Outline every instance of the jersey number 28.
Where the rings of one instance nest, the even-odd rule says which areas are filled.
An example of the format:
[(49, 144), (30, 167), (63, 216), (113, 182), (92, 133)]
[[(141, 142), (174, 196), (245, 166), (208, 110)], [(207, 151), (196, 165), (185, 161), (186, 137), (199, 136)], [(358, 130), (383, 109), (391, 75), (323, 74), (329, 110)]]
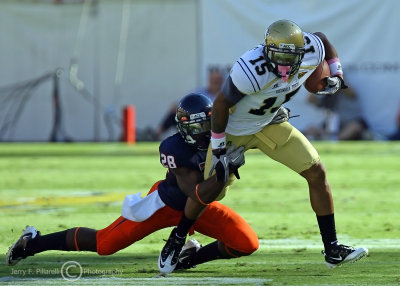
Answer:
[(175, 162), (175, 157), (171, 155), (166, 155), (162, 153), (160, 154), (161, 160), (161, 164), (166, 168), (177, 168), (177, 166)]

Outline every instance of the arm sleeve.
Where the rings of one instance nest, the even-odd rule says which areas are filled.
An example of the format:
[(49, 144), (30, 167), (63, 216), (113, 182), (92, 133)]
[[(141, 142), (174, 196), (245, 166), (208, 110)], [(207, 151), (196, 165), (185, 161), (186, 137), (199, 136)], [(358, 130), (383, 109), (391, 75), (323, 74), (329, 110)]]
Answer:
[(233, 84), (232, 80), (233, 79), (229, 76), (225, 81), (222, 88), (222, 92), (226, 98), (234, 104), (235, 104), (242, 99), (245, 95), (237, 89), (237, 87)]
[(305, 46), (305, 50), (306, 52), (304, 57), (304, 61), (309, 62), (309, 63), (317, 66), (322, 62), (325, 57), (325, 49), (323, 44), (321, 40), (317, 35), (310, 33), (304, 32)]

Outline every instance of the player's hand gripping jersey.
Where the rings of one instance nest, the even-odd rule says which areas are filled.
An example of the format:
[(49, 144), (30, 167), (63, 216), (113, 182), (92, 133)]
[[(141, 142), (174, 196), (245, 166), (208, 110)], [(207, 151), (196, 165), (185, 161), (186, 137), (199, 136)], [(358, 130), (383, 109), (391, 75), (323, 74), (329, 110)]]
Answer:
[[(299, 69), (295, 74), (291, 75), (286, 82), (283, 81), (272, 72), (268, 71), (267, 65), (263, 51), (264, 45), (260, 45), (248, 51), (241, 56), (234, 65), (231, 70), (230, 77), (226, 82), (223, 88), (223, 92), (226, 97), (233, 102), (237, 102), (231, 109), (229, 119), (226, 130), (227, 133), (238, 136), (254, 134), (258, 132), (271, 122), (281, 105), (289, 101), (299, 90), (301, 86), (325, 57), (325, 51), (321, 40), (314, 34), (303, 32), (305, 47), (305, 54)], [(231, 91), (235, 87), (229, 86), (231, 83), (239, 90), (243, 97), (238, 101), (238, 94), (234, 95)]]

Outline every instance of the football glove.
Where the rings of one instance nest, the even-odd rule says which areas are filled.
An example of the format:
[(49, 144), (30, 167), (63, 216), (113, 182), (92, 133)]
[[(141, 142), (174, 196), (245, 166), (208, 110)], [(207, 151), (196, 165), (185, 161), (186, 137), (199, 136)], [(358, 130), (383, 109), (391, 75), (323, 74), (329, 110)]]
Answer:
[(335, 93), (340, 89), (344, 89), (348, 87), (344, 82), (344, 81), (341, 77), (335, 76), (332, 77), (326, 77), (325, 79), (327, 83), (327, 84), (324, 89), (323, 89), (315, 94), (320, 95), (331, 95)]
[(271, 121), (270, 124), (278, 124), (283, 122), (289, 120), (290, 116), (290, 111), (289, 109), (284, 107), (285, 106), (281, 106), (278, 110), (278, 111), (274, 117)]
[(215, 170), (217, 178), (217, 181), (226, 182), (228, 181), (229, 175), (229, 162), (227, 156), (227, 152), (226, 148), (219, 148), (217, 149), (213, 149), (212, 152), (212, 156), (211, 167), (209, 172), (209, 176), (211, 176), (214, 170)]
[(244, 154), (245, 150), (244, 146), (241, 146), (237, 148), (236, 149), (234, 145), (227, 150), (227, 154), (229, 167), (230, 172), (234, 174), (238, 180), (239, 178), (240, 180), (240, 174), (239, 176), (238, 168), (244, 165), (245, 163), (245, 159)]

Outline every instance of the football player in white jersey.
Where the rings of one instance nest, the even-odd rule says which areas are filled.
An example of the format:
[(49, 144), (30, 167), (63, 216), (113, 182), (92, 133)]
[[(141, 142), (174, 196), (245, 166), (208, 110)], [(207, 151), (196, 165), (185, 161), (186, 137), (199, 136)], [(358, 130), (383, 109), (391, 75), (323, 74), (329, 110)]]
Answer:
[[(231, 145), (244, 146), (246, 150), (257, 148), (271, 158), (289, 167), (307, 180), (311, 205), (316, 215), (324, 246), (323, 254), (328, 267), (333, 268), (348, 262), (355, 262), (369, 253), (367, 248), (356, 249), (339, 243), (336, 236), (333, 200), (325, 169), (316, 150), (304, 135), (288, 122), (288, 112), (282, 105), (290, 100), (299, 90), (301, 86), (316, 68), (324, 59), (328, 62), (331, 76), (326, 78), (327, 86), (318, 94), (333, 94), (340, 89), (348, 87), (344, 84), (342, 68), (336, 50), (323, 33), (304, 33), (296, 23), (286, 20), (280, 20), (271, 24), (266, 31), (264, 43), (244, 53), (233, 66), (229, 77), (225, 80), (222, 90), (214, 101), (212, 112), (212, 137), (206, 160), (205, 176), (211, 176), (212, 172), (217, 172), (217, 177), (226, 182), (226, 187), (218, 199), (223, 199), (227, 188), (235, 178), (229, 175), (229, 169), (226, 163), (226, 148)], [(188, 200), (187, 207), (193, 202)]]

